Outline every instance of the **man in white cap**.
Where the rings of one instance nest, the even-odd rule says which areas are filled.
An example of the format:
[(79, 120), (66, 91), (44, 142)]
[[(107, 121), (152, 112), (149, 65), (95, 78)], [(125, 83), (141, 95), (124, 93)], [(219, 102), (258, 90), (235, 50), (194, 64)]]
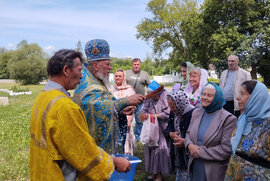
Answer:
[(87, 58), (87, 64), (83, 64), (82, 78), (74, 93), (74, 100), (82, 109), (86, 117), (90, 133), (93, 137), (98, 145), (110, 154), (119, 153), (123, 153), (123, 147), (122, 143), (124, 138), (121, 136), (119, 128), (119, 122), (117, 116), (119, 111), (123, 111), (126, 114), (130, 114), (134, 112), (134, 107), (142, 102), (145, 98), (143, 95), (137, 94), (124, 98), (119, 99), (115, 99), (108, 90), (110, 85), (109, 80), (109, 73), (111, 69), (109, 53), (110, 49), (107, 41), (100, 39), (95, 39), (87, 42), (85, 46), (85, 51)]

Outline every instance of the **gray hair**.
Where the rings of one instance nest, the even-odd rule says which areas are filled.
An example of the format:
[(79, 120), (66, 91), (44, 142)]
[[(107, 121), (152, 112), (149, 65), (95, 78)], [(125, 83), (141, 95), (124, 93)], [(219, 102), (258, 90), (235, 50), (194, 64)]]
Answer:
[(216, 88), (213, 86), (215, 85), (209, 84), (208, 84), (204, 87), (204, 91), (206, 88), (214, 89), (214, 95), (216, 91)]
[(87, 64), (87, 69), (92, 73), (94, 73), (93, 64), (98, 62), (100, 61), (88, 61)]
[(228, 60), (231, 56), (232, 57), (237, 61), (239, 62), (239, 57), (237, 55), (233, 54), (231, 54), (228, 58)]
[(199, 67), (195, 67), (191, 69), (189, 73), (190, 74), (195, 71), (198, 71), (200, 74), (201, 76), (201, 68)]

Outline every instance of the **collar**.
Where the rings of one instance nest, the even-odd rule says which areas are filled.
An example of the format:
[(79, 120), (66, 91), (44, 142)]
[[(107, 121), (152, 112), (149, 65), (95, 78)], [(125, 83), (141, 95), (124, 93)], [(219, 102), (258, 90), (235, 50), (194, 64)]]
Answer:
[(70, 96), (70, 93), (66, 91), (66, 89), (61, 85), (51, 80), (50, 79), (44, 88), (44, 90), (48, 90), (55, 89), (59, 90), (65, 94), (65, 95)]

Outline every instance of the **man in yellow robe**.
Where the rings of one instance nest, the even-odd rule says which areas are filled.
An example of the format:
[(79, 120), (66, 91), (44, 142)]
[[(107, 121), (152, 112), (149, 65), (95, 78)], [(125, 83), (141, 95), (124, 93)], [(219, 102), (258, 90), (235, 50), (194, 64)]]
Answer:
[(96, 145), (95, 140), (90, 136), (84, 114), (80, 107), (70, 99), (67, 90), (73, 89), (80, 83), (82, 66), (83, 61), (80, 53), (73, 50), (60, 50), (48, 61), (47, 71), (50, 79), (43, 91), (39, 94), (34, 103), (31, 115), (31, 121), (30, 164), (30, 179), (33, 180), (85, 180), (108, 180), (115, 169), (121, 172), (126, 171), (130, 169), (130, 163), (123, 158), (118, 158), (112, 157)]

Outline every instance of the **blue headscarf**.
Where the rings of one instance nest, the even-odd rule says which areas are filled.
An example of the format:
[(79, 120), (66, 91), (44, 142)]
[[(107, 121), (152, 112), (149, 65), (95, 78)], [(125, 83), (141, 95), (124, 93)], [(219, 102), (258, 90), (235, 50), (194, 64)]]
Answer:
[(265, 120), (270, 117), (270, 98), (267, 87), (262, 83), (258, 81), (255, 87), (246, 104), (244, 112), (241, 115), (238, 119), (237, 124), (237, 128), (234, 138), (233, 136), (231, 141), (233, 154), (234, 155), (236, 151), (236, 150), (241, 139), (242, 135), (247, 135), (251, 132), (252, 124), (253, 121), (261, 120)]
[(212, 84), (215, 88), (216, 89), (214, 97), (212, 101), (209, 106), (205, 107), (203, 107), (204, 109), (207, 113), (211, 113), (222, 108), (225, 104), (226, 103), (224, 98), (222, 89), (214, 83), (210, 82), (206, 84), (203, 89), (202, 93), (202, 95), (204, 91), (206, 86), (210, 84)]
[(154, 80), (148, 85), (147, 90), (148, 91), (153, 91), (159, 88), (160, 87), (158, 83)]

